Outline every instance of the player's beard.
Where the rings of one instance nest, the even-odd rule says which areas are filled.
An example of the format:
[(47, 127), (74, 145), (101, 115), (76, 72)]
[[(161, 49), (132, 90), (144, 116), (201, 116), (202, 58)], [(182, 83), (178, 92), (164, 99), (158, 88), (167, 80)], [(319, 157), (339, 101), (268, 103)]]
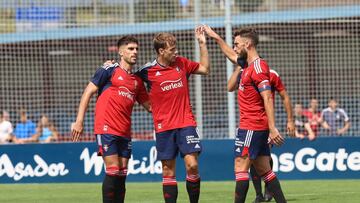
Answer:
[(134, 60), (132, 60), (132, 58), (125, 59), (124, 57), (124, 59), (126, 62), (127, 63), (130, 65), (135, 65), (136, 63), (136, 59)]
[(247, 59), (248, 55), (246, 50), (245, 49), (241, 49), (240, 54), (239, 52), (238, 57), (242, 60), (247, 61)]

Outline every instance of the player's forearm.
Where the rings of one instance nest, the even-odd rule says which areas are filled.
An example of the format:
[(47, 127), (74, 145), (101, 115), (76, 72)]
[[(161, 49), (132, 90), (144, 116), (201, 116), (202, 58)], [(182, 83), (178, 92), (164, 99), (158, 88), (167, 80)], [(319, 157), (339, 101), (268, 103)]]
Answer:
[(241, 70), (241, 67), (239, 66), (237, 66), (232, 74), (229, 79), (227, 85), (228, 92), (232, 92), (238, 88), (238, 83), (237, 85), (238, 78), (240, 74)]
[(292, 122), (294, 118), (293, 117), (293, 110), (290, 98), (286, 93), (286, 95), (283, 100), (284, 107), (287, 114), (287, 120), (288, 122)]
[(235, 51), (220, 37), (216, 38), (215, 39), (215, 40), (218, 44), (220, 47), (220, 48), (225, 55), (232, 63), (237, 64), (237, 57), (238, 57)]
[(90, 92), (85, 90), (85, 92), (83, 94), (79, 105), (78, 112), (76, 120), (76, 122), (81, 123), (83, 123), (86, 111), (87, 111), (87, 108), (89, 104), (91, 98), (93, 94)]
[(270, 94), (271, 93), (267, 94), (263, 97), (264, 101), (264, 105), (267, 117), (268, 117), (268, 122), (269, 128), (270, 130), (275, 129), (275, 118), (274, 113), (273, 100)]
[(210, 72), (209, 58), (208, 51), (206, 44), (207, 43), (199, 43), (200, 53), (200, 64), (202, 67), (203, 71), (202, 71), (204, 75), (208, 75)]
[(150, 113), (152, 112), (151, 106), (149, 101), (147, 101), (141, 104), (144, 108), (144, 109)]

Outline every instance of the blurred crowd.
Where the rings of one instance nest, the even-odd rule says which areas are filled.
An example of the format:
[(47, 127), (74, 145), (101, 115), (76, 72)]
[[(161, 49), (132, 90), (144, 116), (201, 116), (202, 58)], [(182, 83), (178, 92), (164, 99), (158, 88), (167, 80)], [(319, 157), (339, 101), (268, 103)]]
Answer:
[[(305, 109), (302, 103), (294, 103), (294, 118), (296, 129), (296, 138), (303, 139), (315, 140), (318, 135), (329, 136), (341, 136), (345, 135), (350, 127), (350, 120), (345, 110), (338, 107), (338, 101), (335, 99), (329, 99), (327, 107), (319, 111), (319, 104), (318, 100), (314, 98), (309, 101), (307, 109), (306, 107)], [(0, 144), (13, 143), (17, 144), (30, 143), (48, 143), (60, 140), (59, 139), (59, 133), (53, 123), (46, 114), (42, 114), (38, 120), (37, 124), (28, 118), (28, 113), (24, 108), (18, 111), (19, 122), (14, 125), (10, 122), (10, 116), (8, 112), (4, 110), (0, 112)]]
[(13, 143), (19, 144), (28, 143), (49, 143), (57, 140), (59, 134), (55, 126), (52, 121), (50, 121), (47, 115), (43, 114), (41, 116), (36, 124), (32, 121), (28, 119), (28, 115), (26, 109), (21, 109), (19, 112), (20, 122), (15, 124), (15, 129), (10, 121), (10, 116), (8, 112), (4, 110), (0, 112), (0, 144)]
[(350, 127), (350, 120), (345, 110), (338, 107), (338, 101), (332, 98), (328, 100), (328, 106), (321, 111), (318, 109), (319, 103), (317, 99), (313, 98), (309, 103), (308, 108), (304, 109), (302, 103), (295, 103), (294, 108), (294, 112), (296, 131), (295, 133), (296, 137), (302, 139), (307, 138), (310, 140), (314, 140), (320, 134), (326, 136), (344, 136)]

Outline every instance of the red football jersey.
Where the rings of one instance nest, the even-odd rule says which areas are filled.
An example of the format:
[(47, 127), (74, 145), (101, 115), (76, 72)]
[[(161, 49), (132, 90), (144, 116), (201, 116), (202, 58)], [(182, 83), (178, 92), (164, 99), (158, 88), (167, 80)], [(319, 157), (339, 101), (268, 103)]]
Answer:
[(139, 77), (133, 74), (128, 73), (127, 71), (121, 68), (118, 64), (99, 68), (91, 80), (99, 89), (97, 101), (96, 104), (95, 113), (94, 134), (109, 134), (131, 138), (131, 117), (132, 111), (135, 101), (141, 104), (148, 101), (148, 96), (143, 83)]
[(281, 79), (279, 75), (275, 70), (271, 69), (270, 70), (270, 81), (272, 96), (274, 103), (275, 101), (275, 90), (276, 92), (280, 92), (284, 90), (285, 90), (285, 86), (283, 84)]
[(159, 64), (156, 60), (151, 63), (147, 64), (137, 73), (143, 80), (147, 84), (154, 122), (154, 126), (156, 133), (178, 128), (181, 128), (191, 126), (196, 126), (196, 122), (192, 112), (189, 96), (188, 77), (199, 68), (199, 63), (187, 59), (183, 57), (177, 57), (173, 63), (165, 67)]
[(240, 115), (239, 127), (242, 129), (259, 131), (260, 130), (268, 130), (268, 119), (265, 110), (264, 104), (260, 92), (267, 90), (271, 90), (270, 79), (270, 71), (268, 66), (264, 59), (258, 58), (242, 71), (240, 83), (239, 82), (238, 100)]

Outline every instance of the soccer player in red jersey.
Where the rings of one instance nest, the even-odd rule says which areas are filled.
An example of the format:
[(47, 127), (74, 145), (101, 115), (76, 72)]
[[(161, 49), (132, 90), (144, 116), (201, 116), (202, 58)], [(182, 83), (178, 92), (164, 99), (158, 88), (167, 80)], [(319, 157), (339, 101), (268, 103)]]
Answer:
[[(269, 136), (274, 144), (279, 145), (283, 144), (284, 139), (275, 126), (273, 99), (271, 92), (270, 75), (270, 70), (265, 60), (261, 59), (258, 54), (256, 48), (259, 41), (258, 35), (254, 29), (241, 29), (235, 33), (234, 45), (234, 49), (228, 46), (224, 40), (208, 26), (204, 26), (203, 28), (207, 34), (217, 42), (224, 53), (232, 62), (244, 67), (239, 84), (238, 99), (240, 114), (240, 119), (235, 142), (235, 175), (236, 179), (235, 198), (236, 203), (245, 201), (249, 185), (249, 178), (248, 171), (252, 163), (255, 166), (256, 170), (261, 176), (267, 185), (269, 190), (274, 196), (276, 202), (286, 202), (279, 182), (269, 163), (270, 157), (270, 149), (268, 143)], [(228, 89), (232, 90), (233, 86), (237, 81), (240, 74), (240, 68), (232, 74), (228, 82)]]
[(120, 59), (120, 63), (109, 64), (99, 68), (97, 70), (84, 91), (80, 102), (76, 121), (72, 127), (72, 131), (73, 141), (77, 141), (83, 130), (83, 124), (85, 113), (91, 98), (98, 91), (98, 96), (95, 109), (95, 116), (94, 131), (99, 149), (98, 153), (102, 156), (106, 167), (106, 175), (103, 181), (102, 189), (103, 203), (124, 202), (125, 194), (125, 182), (127, 174), (127, 167), (128, 161), (131, 156), (131, 114), (135, 101), (143, 105), (146, 110), (151, 111), (146, 90), (142, 81), (139, 77), (132, 73), (132, 67), (136, 64), (138, 51), (138, 40), (131, 36), (125, 36), (119, 39), (118, 44)]
[(155, 36), (153, 42), (157, 57), (153, 62), (147, 64), (137, 73), (147, 85), (151, 105), (156, 136), (156, 147), (158, 154), (158, 159), (162, 161), (163, 177), (163, 193), (165, 202), (168, 203), (176, 202), (178, 193), (176, 177), (176, 156), (180, 153), (184, 160), (186, 171), (186, 186), (190, 201), (192, 203), (198, 202), (200, 193), (200, 177), (198, 169), (198, 156), (202, 148), (196, 128), (196, 122), (192, 112), (189, 96), (189, 92), (188, 79), (191, 74), (196, 74), (205, 75), (209, 74), (209, 62), (205, 36), (201, 28), (195, 29), (195, 35), (198, 41), (200, 49), (200, 62), (195, 62), (178, 55), (177, 45), (175, 36), (169, 33), (160, 33)]
[[(295, 132), (295, 123), (294, 123), (292, 107), (290, 98), (280, 77), (278, 73), (274, 70), (270, 68), (270, 77), (271, 93), (274, 102), (275, 96), (275, 92), (278, 92), (283, 102), (284, 107), (287, 114), (287, 131), (290, 136), (294, 136)], [(254, 165), (251, 165), (250, 172), (252, 179), (253, 184), (256, 192), (256, 197), (253, 203), (261, 202), (265, 201), (266, 202), (271, 201), (272, 195), (268, 190), (265, 184), (265, 195), (262, 194), (261, 181), (261, 177), (256, 171)], [(234, 80), (229, 80), (228, 85), (228, 91), (234, 91), (239, 88), (239, 84), (241, 77), (241, 73), (244, 69), (239, 65), (235, 71), (235, 75), (238, 75), (237, 79), (236, 84)], [(273, 164), (271, 157), (270, 158), (270, 163), (271, 169)], [(246, 64), (246, 60), (244, 62), (240, 64)]]

